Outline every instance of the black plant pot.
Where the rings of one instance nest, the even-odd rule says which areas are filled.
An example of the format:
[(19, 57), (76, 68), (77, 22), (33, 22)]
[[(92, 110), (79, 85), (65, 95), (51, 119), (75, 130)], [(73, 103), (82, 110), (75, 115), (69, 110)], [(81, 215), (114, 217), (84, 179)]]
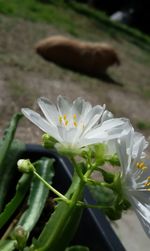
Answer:
[[(84, 245), (89, 247), (90, 251), (125, 251), (125, 249), (113, 230), (110, 224), (106, 218), (100, 210), (94, 209), (85, 209), (79, 226), (75, 236), (71, 244), (70, 245), (78, 244), (79, 245)], [(60, 191), (61, 193), (65, 193), (69, 187), (71, 182), (72, 173), (73, 169), (71, 163), (65, 158), (59, 155), (54, 151), (50, 151), (45, 149), (39, 145), (27, 144), (25, 151), (24, 150), (18, 158), (28, 158), (32, 161), (37, 160), (42, 157), (47, 157), (55, 159), (55, 175), (53, 183), (54, 187)], [(89, 204), (95, 203), (94, 202), (88, 190), (85, 190), (85, 201)]]

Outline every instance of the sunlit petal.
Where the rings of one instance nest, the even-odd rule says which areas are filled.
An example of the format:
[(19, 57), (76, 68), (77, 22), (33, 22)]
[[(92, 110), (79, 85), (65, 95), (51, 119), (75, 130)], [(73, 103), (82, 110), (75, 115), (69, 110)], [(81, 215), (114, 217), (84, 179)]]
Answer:
[(68, 114), (69, 115), (70, 114), (71, 106), (72, 106), (68, 99), (67, 98), (60, 95), (57, 97), (57, 104), (59, 112), (61, 115)]
[(43, 131), (45, 132), (54, 138), (59, 141), (61, 141), (61, 138), (59, 137), (57, 128), (56, 128), (46, 120), (39, 114), (35, 112), (30, 109), (26, 108), (22, 108), (21, 110), (24, 115), (32, 122), (37, 126)]
[(42, 97), (38, 99), (38, 103), (47, 120), (55, 126), (57, 126), (58, 120), (58, 111), (56, 107), (53, 103), (50, 103), (48, 99), (44, 97)]
[(131, 197), (130, 200), (131, 203), (133, 207), (134, 208), (138, 218), (142, 225), (145, 232), (148, 236), (150, 239), (150, 201), (148, 205), (148, 203), (141, 203), (141, 201), (136, 199), (135, 197)]

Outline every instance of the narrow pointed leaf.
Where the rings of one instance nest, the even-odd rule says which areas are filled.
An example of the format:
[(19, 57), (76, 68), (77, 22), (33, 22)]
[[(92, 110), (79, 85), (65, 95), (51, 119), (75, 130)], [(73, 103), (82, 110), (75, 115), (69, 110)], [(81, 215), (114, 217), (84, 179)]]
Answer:
[(27, 174), (23, 174), (19, 181), (18, 181), (16, 189), (16, 193), (15, 195), (10, 202), (6, 205), (4, 210), (0, 215), (0, 228), (2, 228), (5, 224), (9, 220), (16, 210), (20, 205), (24, 198), (29, 188), (31, 176)]
[(16, 157), (19, 151), (23, 148), (23, 144), (13, 144), (13, 146), (12, 147), (12, 143), (17, 126), (19, 121), (22, 116), (22, 114), (20, 113), (16, 113), (12, 118), (8, 127), (5, 131), (4, 134), (3, 138), (0, 142), (0, 212), (1, 212), (3, 208), (5, 203), (5, 199), (8, 191), (9, 185), (12, 175), (12, 165), (14, 168), (14, 159), (16, 162)]
[(9, 148), (14, 137), (15, 132), (19, 121), (20, 119), (23, 115), (20, 113), (15, 113), (10, 122), (9, 127), (6, 129), (5, 130), (3, 139), (0, 145), (0, 174), (2, 173), (3, 169), (3, 162), (9, 149)]

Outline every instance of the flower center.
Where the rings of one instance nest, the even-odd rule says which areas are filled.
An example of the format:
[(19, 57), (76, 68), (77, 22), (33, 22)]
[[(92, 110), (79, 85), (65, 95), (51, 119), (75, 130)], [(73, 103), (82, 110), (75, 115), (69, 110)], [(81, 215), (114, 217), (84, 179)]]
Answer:
[(68, 118), (67, 114), (63, 114), (65, 115), (60, 115), (59, 118), (59, 123), (61, 126), (65, 126), (65, 127), (69, 126), (72, 127), (78, 127), (77, 119), (77, 115), (75, 114), (74, 114), (69, 118)]

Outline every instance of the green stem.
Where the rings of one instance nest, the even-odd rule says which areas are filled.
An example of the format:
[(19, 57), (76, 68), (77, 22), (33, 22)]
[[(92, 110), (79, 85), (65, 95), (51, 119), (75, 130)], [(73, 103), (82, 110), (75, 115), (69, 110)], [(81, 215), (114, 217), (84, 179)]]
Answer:
[(85, 182), (82, 180), (80, 180), (79, 184), (74, 193), (71, 199), (71, 205), (72, 207), (75, 206), (79, 198), (84, 186)]
[(80, 167), (76, 162), (74, 158), (72, 157), (70, 158), (72, 162), (74, 167), (75, 167), (77, 173), (81, 180), (84, 181), (84, 176)]
[(90, 163), (87, 163), (87, 164), (89, 167), (87, 171), (84, 175), (84, 180), (87, 184), (89, 178), (94, 170), (95, 170), (95, 167), (96, 163), (91, 163), (89, 162), (91, 161), (87, 161)]
[(96, 180), (90, 179), (87, 178), (86, 182), (93, 185), (96, 185), (104, 187), (112, 188), (113, 187), (113, 183), (110, 183), (110, 184), (106, 182), (101, 181), (103, 182), (101, 182)]
[(69, 204), (70, 202), (70, 200), (69, 200), (62, 194), (53, 187), (47, 182), (34, 170), (33, 172), (38, 179), (42, 181), (45, 186), (54, 193), (65, 202)]
[(93, 171), (94, 170), (90, 169), (85, 173), (84, 178), (85, 182), (87, 183), (89, 179), (89, 178), (91, 175)]
[(67, 204), (63, 202), (65, 201), (61, 201), (56, 208), (56, 209), (45, 226), (36, 243), (35, 241), (34, 248), (30, 250), (43, 251), (55, 250), (64, 251), (66, 247), (71, 240), (75, 232), (81, 217), (82, 209), (82, 208), (77, 206), (77, 201), (82, 199), (83, 192), (84, 186), (84, 182), (79, 178), (77, 173), (75, 173), (73, 178), (72, 183), (67, 193), (66, 192), (66, 197), (69, 201), (71, 203)]
[(107, 206), (109, 205), (105, 206), (100, 205), (102, 206), (98, 205), (90, 204), (87, 204), (81, 201), (78, 201), (77, 204), (77, 206), (80, 206), (86, 208), (94, 208), (103, 209), (111, 207), (110, 208), (113, 206)]

